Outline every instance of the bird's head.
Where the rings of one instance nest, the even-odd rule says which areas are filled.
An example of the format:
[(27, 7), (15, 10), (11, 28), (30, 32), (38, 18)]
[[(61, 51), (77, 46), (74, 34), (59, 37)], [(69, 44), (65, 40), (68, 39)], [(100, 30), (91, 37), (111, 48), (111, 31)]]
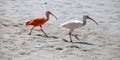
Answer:
[(98, 26), (98, 23), (93, 19), (87, 15), (84, 15), (83, 18), (85, 19), (89, 19), (96, 23)]
[(46, 11), (46, 15), (49, 15), (50, 14), (55, 17), (56, 21), (57, 19), (57, 18), (54, 14), (49, 11)]

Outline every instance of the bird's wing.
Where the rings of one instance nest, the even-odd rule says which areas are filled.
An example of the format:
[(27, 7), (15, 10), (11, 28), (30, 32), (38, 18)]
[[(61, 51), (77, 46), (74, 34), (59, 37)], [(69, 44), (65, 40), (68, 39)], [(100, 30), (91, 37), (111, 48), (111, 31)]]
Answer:
[(42, 25), (46, 22), (45, 18), (35, 18), (31, 20), (30, 20), (28, 25), (38, 26)]
[(77, 28), (81, 26), (82, 26), (82, 22), (78, 20), (71, 20), (73, 21), (68, 21), (61, 24), (60, 27), (71, 28)]
[(72, 20), (68, 22), (79, 23), (84, 23), (82, 21), (76, 20)]

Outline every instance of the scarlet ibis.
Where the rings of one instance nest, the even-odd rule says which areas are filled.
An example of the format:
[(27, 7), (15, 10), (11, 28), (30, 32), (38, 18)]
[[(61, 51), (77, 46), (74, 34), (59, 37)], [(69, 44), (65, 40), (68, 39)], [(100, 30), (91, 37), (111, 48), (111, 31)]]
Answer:
[(43, 24), (44, 26), (44, 22), (45, 23), (49, 20), (49, 16), (50, 14), (56, 18), (57, 21), (57, 17), (49, 11), (46, 11), (46, 15), (45, 13), (46, 17), (45, 19), (45, 17), (35, 18), (27, 22), (26, 21), (26, 26), (32, 25), (33, 26), (30, 31), (29, 34), (30, 36), (31, 34), (31, 33), (34, 28), (35, 27), (39, 26), (40, 27), (42, 32), (43, 32), (46, 37), (48, 37), (48, 36), (44, 31), (42, 27)]
[(70, 38), (70, 42), (72, 42), (72, 37), (70, 36), (74, 36), (76, 39), (80, 40), (79, 39), (77, 36), (77, 35), (72, 34), (73, 31), (78, 28), (81, 27), (85, 26), (87, 22), (86, 21), (87, 19), (91, 20), (97, 24), (98, 26), (98, 23), (93, 19), (87, 15), (84, 15), (83, 17), (83, 21), (76, 20), (65, 22), (61, 24), (60, 23), (60, 27), (64, 27), (65, 28), (70, 29), (68, 34)]

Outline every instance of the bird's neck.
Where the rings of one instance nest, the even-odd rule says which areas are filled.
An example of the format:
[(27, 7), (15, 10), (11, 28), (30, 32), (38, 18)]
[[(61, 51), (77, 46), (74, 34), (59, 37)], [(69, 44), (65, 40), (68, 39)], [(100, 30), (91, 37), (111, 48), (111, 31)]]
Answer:
[(49, 18), (49, 14), (46, 13), (46, 19), (48, 22)]
[(86, 25), (86, 19), (83, 19), (83, 26)]

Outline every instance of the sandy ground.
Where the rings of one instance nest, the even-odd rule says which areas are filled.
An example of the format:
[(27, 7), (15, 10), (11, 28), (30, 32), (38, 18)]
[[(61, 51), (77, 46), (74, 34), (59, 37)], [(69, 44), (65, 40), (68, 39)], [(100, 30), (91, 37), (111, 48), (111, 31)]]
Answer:
[[(0, 60), (120, 60), (120, 0), (0, 0)], [(73, 39), (74, 43), (70, 43), (69, 37), (67, 34), (68, 30), (64, 28), (58, 27), (59, 25), (60, 24), (66, 21), (73, 20), (82, 20), (82, 16), (86, 14), (90, 16), (96, 20), (99, 24), (99, 26), (96, 26), (93, 22), (89, 21), (85, 27), (75, 30), (74, 33), (79, 35), (80, 41), (79, 41), (74, 38)], [(49, 21), (44, 25), (44, 28), (46, 32), (49, 36), (48, 38), (44, 37), (44, 35), (39, 29), (39, 27), (36, 27), (33, 31), (32, 35), (27, 35), (30, 30), (32, 26), (25, 26), (25, 22), (33, 18), (38, 17), (44, 16), (44, 14), (46, 10), (50, 10), (51, 12), (57, 16), (58, 20), (56, 20), (51, 16)]]

